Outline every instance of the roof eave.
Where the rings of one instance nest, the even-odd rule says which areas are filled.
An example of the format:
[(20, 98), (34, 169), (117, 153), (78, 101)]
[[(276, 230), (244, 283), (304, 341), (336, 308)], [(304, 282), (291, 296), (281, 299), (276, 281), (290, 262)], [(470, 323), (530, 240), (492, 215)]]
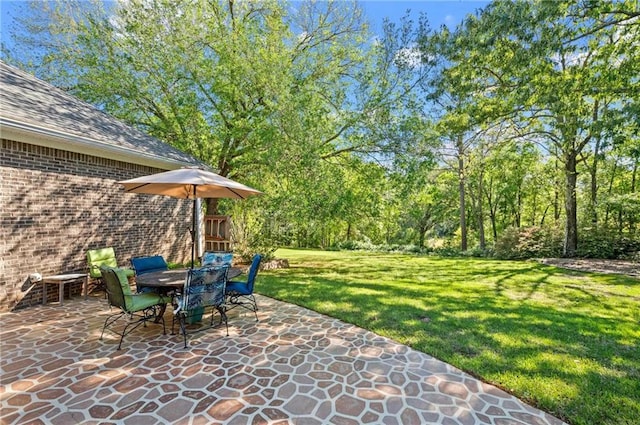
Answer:
[(88, 138), (9, 119), (5, 117), (0, 117), (0, 137), (4, 139), (68, 151), (131, 163), (162, 169), (170, 170), (179, 168), (183, 166), (196, 164), (188, 162), (146, 154), (141, 152), (119, 146), (111, 145)]

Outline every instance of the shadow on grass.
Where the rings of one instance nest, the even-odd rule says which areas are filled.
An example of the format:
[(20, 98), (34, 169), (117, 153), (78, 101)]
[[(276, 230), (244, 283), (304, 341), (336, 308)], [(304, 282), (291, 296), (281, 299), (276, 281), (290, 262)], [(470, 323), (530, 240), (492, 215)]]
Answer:
[(508, 262), (467, 259), (438, 259), (418, 260), (409, 256), (383, 255), (352, 256), (345, 259), (312, 259), (289, 269), (263, 274), (256, 290), (265, 295), (307, 307), (365, 328), (434, 356), (498, 386), (564, 420), (578, 424), (620, 424), (640, 416), (640, 360), (638, 320), (639, 308), (633, 298), (610, 287), (611, 293), (604, 297), (597, 291), (570, 288), (576, 277), (589, 279), (589, 275), (568, 273), (564, 270), (534, 263)]

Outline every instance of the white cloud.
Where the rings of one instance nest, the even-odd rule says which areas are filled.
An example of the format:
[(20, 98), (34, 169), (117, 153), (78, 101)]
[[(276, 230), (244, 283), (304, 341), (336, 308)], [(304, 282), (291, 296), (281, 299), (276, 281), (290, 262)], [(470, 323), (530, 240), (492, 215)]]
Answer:
[(414, 47), (403, 48), (398, 51), (395, 56), (395, 61), (398, 65), (405, 66), (412, 68), (417, 68), (422, 66), (422, 53), (418, 48), (414, 46)]
[(568, 68), (576, 66), (581, 66), (586, 58), (588, 56), (586, 52), (576, 52), (572, 53), (568, 53), (562, 57), (556, 53), (550, 58), (556, 68), (561, 69), (563, 61), (564, 59), (564, 67)]
[(457, 20), (455, 17), (455, 16), (448, 14), (450, 15), (446, 15), (444, 19), (444, 24), (449, 27), (455, 26)]

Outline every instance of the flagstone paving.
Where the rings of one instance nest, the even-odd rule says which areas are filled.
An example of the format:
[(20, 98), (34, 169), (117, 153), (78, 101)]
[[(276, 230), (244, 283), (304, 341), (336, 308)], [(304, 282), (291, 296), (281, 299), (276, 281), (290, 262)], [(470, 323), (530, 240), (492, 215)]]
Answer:
[(230, 317), (230, 337), (220, 327), (190, 335), (189, 349), (184, 349), (181, 335), (169, 335), (171, 312), (167, 311), (168, 334), (163, 336), (160, 324), (139, 328), (125, 338), (122, 350), (116, 351), (118, 340), (112, 334), (99, 341), (103, 320), (109, 312), (104, 299), (72, 300), (61, 307), (56, 303), (0, 315), (1, 358), (0, 423), (5, 424), (273, 424), (336, 424), (431, 424), (454, 425), (486, 424), (507, 425), (557, 425), (563, 422), (490, 385), (486, 384), (439, 360), (359, 328), (299, 307), (264, 297), (258, 297), (260, 321), (256, 323), (251, 312)]

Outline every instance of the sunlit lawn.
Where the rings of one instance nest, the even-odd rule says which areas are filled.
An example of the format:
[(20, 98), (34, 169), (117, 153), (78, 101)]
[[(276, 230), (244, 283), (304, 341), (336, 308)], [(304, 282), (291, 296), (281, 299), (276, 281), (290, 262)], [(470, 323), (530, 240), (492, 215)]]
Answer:
[(256, 288), (259, 293), (306, 307), (360, 326), (434, 356), (504, 389), (522, 399), (572, 424), (640, 424), (640, 280), (618, 276), (573, 272), (531, 262), (476, 259), (457, 259), (404, 255), (355, 252), (333, 252), (281, 249), (275, 255), (289, 260), (291, 268), (261, 272)]

